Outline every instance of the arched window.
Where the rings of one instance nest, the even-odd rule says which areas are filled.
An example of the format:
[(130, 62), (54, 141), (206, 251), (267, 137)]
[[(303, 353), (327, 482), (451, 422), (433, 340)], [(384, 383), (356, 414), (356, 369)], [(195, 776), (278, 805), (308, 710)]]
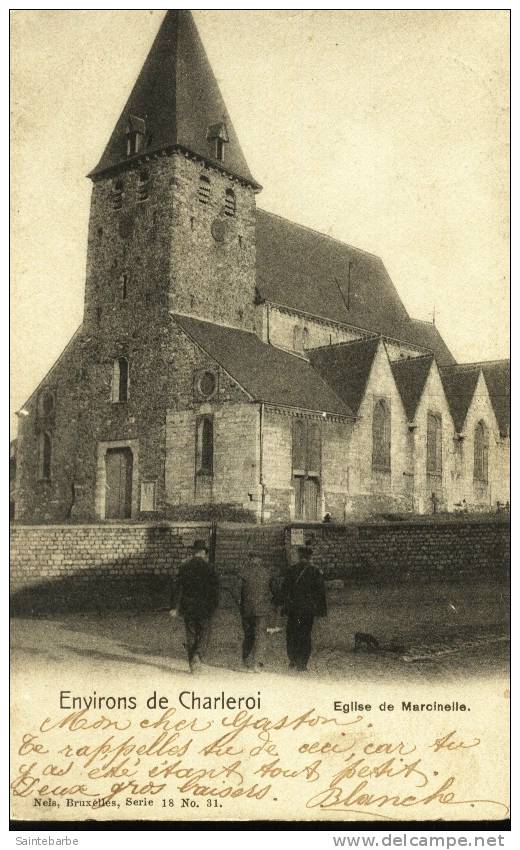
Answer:
[(302, 348), (305, 349), (308, 347), (309, 341), (309, 331), (307, 327), (306, 326), (303, 330), (302, 337)]
[(372, 470), (389, 472), (391, 468), (391, 418), (389, 406), (385, 399), (380, 399), (375, 403), (373, 411), (372, 434)]
[(53, 390), (44, 390), (41, 394), (38, 401), (39, 413), (44, 417), (50, 417), (54, 414), (55, 406), (55, 398)]
[(52, 455), (52, 435), (48, 432), (43, 432), (40, 434), (39, 445), (39, 476), (40, 480), (51, 480)]
[(474, 439), (474, 480), (481, 483), (487, 484), (488, 480), (488, 465), (489, 443), (488, 429), (485, 423), (481, 419), (477, 424), (475, 428)]
[(112, 401), (115, 403), (128, 401), (129, 377), (129, 367), (128, 360), (124, 357), (119, 357), (113, 361), (112, 392)]
[(236, 199), (235, 194), (233, 190), (228, 188), (225, 193), (225, 206), (224, 211), (226, 216), (230, 217), (234, 217), (236, 214)]
[(205, 175), (201, 175), (199, 179), (199, 183), (198, 198), (199, 202), (205, 205), (209, 203), (210, 195), (210, 179)]
[(427, 419), (427, 424), (426, 469), (427, 475), (439, 477), (442, 476), (442, 420), (439, 414), (428, 412)]
[(213, 417), (210, 415), (203, 415), (197, 418), (197, 474), (204, 475), (213, 475)]
[(293, 334), (293, 349), (298, 352), (303, 352), (303, 329), (298, 325), (294, 327)]

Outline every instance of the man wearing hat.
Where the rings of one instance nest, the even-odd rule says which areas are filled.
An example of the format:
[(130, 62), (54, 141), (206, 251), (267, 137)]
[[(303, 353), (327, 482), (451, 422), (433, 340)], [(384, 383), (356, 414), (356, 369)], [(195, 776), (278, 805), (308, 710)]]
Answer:
[(294, 668), (301, 672), (306, 671), (312, 648), (311, 638), (314, 619), (317, 616), (325, 616), (327, 612), (325, 585), (322, 573), (311, 564), (312, 550), (309, 546), (299, 547), (299, 557), (297, 562), (288, 569), (282, 585), (281, 594), (283, 605), (283, 612), (287, 615), (286, 638), (289, 667)]
[(191, 672), (195, 672), (201, 667), (209, 642), (212, 618), (218, 605), (219, 591), (219, 582), (216, 570), (208, 561), (208, 548), (204, 540), (194, 540), (192, 548), (193, 555), (181, 564), (177, 577), (173, 583), (170, 615), (174, 618), (180, 614), (184, 619), (186, 638), (185, 645)]
[(247, 561), (242, 566), (240, 577), (240, 611), (244, 636), (242, 646), (242, 660), (247, 671), (256, 673), (261, 672), (264, 661), (268, 616), (273, 612), (273, 577), (260, 552), (251, 550)]

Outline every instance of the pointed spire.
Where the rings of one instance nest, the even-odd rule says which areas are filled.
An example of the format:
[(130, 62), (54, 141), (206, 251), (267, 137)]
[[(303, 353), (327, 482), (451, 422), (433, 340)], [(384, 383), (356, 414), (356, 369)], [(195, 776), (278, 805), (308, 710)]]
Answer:
[(252, 177), (191, 14), (185, 10), (169, 10), (165, 16), (152, 47), (99, 163), (89, 176), (94, 176), (127, 161), (130, 157), (142, 155), (177, 146), (216, 163), (225, 170), (257, 186)]

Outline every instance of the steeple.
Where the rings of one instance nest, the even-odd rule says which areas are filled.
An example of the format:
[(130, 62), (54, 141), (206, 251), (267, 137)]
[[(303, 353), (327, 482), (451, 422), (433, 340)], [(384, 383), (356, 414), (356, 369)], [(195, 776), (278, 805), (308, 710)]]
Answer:
[(94, 177), (130, 160), (177, 146), (211, 163), (259, 188), (252, 177), (191, 14), (188, 10), (169, 10), (164, 18), (153, 45), (99, 163), (89, 176)]

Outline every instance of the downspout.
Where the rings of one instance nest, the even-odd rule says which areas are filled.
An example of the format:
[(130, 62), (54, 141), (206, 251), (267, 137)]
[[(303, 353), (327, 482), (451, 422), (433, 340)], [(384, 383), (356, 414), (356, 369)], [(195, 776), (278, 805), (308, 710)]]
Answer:
[(264, 404), (263, 401), (260, 405), (259, 436), (259, 480), (261, 488), (261, 511), (260, 520), (261, 524), (264, 524), (265, 505), (265, 487), (263, 475), (263, 433), (264, 411)]

